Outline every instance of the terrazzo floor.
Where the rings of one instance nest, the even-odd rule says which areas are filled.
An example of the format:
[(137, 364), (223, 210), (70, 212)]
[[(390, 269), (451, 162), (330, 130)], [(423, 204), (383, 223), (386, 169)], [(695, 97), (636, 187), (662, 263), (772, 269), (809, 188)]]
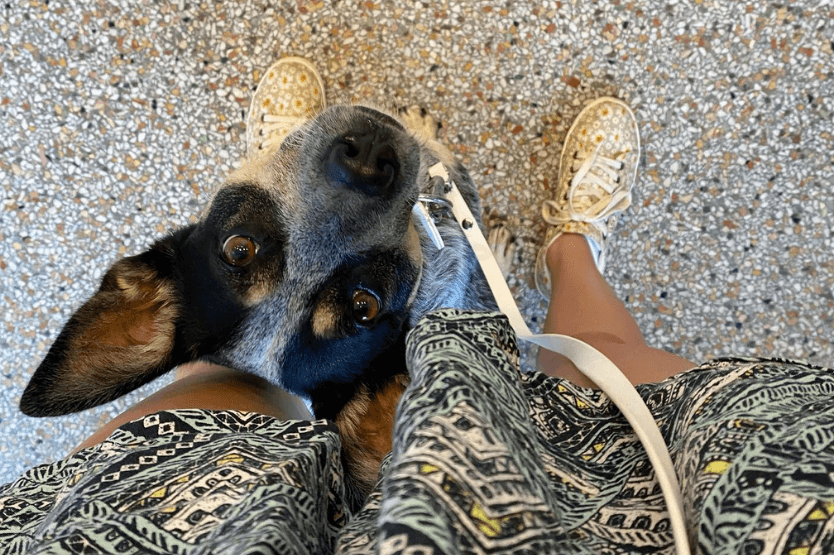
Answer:
[(545, 307), (531, 287), (533, 261), (544, 229), (537, 214), (556, 173), (561, 143), (574, 116), (590, 98), (615, 95), (630, 102), (640, 123), (644, 155), (633, 208), (621, 222), (605, 274), (635, 317), (650, 344), (696, 360), (725, 355), (792, 357), (834, 367), (834, 277), (832, 216), (834, 209), (834, 11), (830, 2), (676, 0), (395, 2), (362, 0), (270, 2), (16, 1), (0, 5), (0, 319), (0, 482), (7, 482), (31, 465), (60, 458), (99, 425), (161, 384), (152, 385), (105, 407), (67, 417), (37, 420), (22, 416), (16, 407), (24, 385), (73, 309), (95, 290), (104, 271), (118, 256), (136, 253), (166, 230), (195, 220), (213, 190), (242, 157), (245, 111), (262, 71), (282, 55), (301, 55), (316, 61), (326, 84), (328, 103), (369, 102), (387, 107), (420, 103), (443, 121), (442, 138), (466, 163), (479, 183), (486, 208), (504, 217), (522, 245), (510, 285), (534, 328)]

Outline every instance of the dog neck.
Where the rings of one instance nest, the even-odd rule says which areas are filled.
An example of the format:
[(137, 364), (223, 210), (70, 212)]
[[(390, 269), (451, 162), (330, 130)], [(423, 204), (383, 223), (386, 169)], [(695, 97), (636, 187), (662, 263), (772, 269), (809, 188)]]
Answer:
[(334, 421), (342, 443), (342, 454), (347, 473), (347, 488), (351, 506), (358, 507), (371, 491), (378, 479), (380, 466), (385, 455), (391, 450), (394, 419), (397, 404), (409, 381), (405, 360), (405, 332), (396, 345), (382, 356), (378, 357), (358, 381), (348, 384), (331, 383), (320, 386), (310, 396), (315, 417)]
[(309, 394), (313, 411), (316, 418), (332, 420), (336, 420), (357, 395), (364, 394), (370, 398), (374, 397), (387, 387), (388, 383), (398, 376), (407, 376), (407, 368), (405, 362), (405, 333), (403, 331), (396, 343), (368, 364), (367, 368), (359, 375), (358, 379), (351, 383), (335, 382), (328, 382), (320, 385)]

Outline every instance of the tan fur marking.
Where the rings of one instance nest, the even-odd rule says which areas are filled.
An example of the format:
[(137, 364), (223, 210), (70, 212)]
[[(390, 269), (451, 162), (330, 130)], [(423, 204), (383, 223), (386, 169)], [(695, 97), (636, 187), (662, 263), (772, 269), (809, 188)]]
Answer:
[(397, 404), (409, 382), (408, 376), (400, 375), (388, 382), (378, 393), (371, 397), (368, 392), (367, 387), (363, 386), (357, 394), (336, 417), (336, 425), (339, 430), (348, 467), (350, 472), (366, 495), (371, 491), (378, 478), (380, 464), (387, 453), (391, 450), (394, 418)]
[(115, 279), (123, 298), (116, 309), (100, 311), (91, 326), (89, 337), (85, 336), (85, 342), (92, 344), (99, 343), (116, 347), (124, 347), (149, 344), (158, 332), (154, 317), (162, 308), (165, 296), (152, 284), (144, 280), (136, 281), (136, 276), (122, 275)]
[(172, 349), (177, 312), (173, 287), (158, 280), (154, 272), (146, 268), (124, 267), (116, 276), (117, 291), (101, 291), (78, 312), (86, 311), (89, 326), (68, 345), (69, 379), (62, 380), (60, 392), (56, 391), (57, 396), (68, 398), (88, 395), (92, 391), (101, 391), (109, 386), (131, 381), (149, 368), (163, 363)]
[(145, 345), (151, 342), (156, 335), (157, 329), (155, 322), (155, 315), (162, 307), (162, 303), (133, 303), (127, 302), (125, 306), (125, 312), (112, 315), (103, 315), (92, 330), (88, 339), (90, 343), (99, 343), (116, 347), (126, 347), (140, 345)]
[(336, 327), (338, 320), (338, 313), (335, 308), (330, 294), (327, 297), (318, 302), (311, 316), (311, 324), (312, 330), (315, 336), (320, 339), (328, 339), (336, 337)]
[(266, 280), (259, 280), (246, 290), (244, 301), (246, 306), (249, 307), (256, 306), (267, 298), (274, 288), (274, 284), (270, 283)]

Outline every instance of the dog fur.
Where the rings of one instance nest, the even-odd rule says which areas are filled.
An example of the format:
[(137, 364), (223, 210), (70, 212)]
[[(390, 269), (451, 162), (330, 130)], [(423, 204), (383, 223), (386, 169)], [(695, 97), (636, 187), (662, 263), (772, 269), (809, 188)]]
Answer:
[(310, 398), (316, 418), (334, 419), (340, 432), (348, 474), (361, 498), (376, 481), (381, 458), (390, 450), (394, 408), (408, 381), (404, 355), (405, 334), (423, 315), (441, 307), (495, 310), (494, 300), (463, 235), (449, 215), (437, 224), (447, 248), (438, 251), (411, 215), (419, 194), (430, 189), (428, 168), (441, 160), (448, 168), (474, 214), (481, 214), (478, 192), (466, 171), (436, 139), (437, 124), (424, 110), (413, 108), (391, 115), (363, 106), (331, 107), (293, 132), (273, 154), (247, 163), (227, 179), (198, 223), (174, 231), (140, 254), (117, 261), (106, 274), (97, 293), (71, 316), (31, 379), (20, 401), (21, 411), (32, 416), (64, 415), (108, 402), (188, 361), (206, 360), (255, 374), (292, 392)]

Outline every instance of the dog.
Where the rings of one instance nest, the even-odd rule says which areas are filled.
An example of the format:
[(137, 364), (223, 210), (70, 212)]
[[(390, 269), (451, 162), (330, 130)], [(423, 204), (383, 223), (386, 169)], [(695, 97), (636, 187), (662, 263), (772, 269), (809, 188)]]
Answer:
[(390, 113), (360, 105), (330, 107), (292, 132), (274, 153), (245, 163), (222, 184), (199, 222), (174, 231), (140, 254), (118, 260), (104, 275), (99, 290), (71, 316), (32, 377), (20, 401), (21, 411), (34, 417), (63, 415), (109, 402), (186, 362), (204, 360), (249, 372), (310, 400), (315, 417), (334, 420), (341, 436), (348, 480), (361, 500), (377, 481), (380, 462), (390, 449), (395, 405), (409, 381), (404, 357), (406, 332), (426, 313), (441, 308), (496, 310), (495, 301), (462, 232), (450, 215), (438, 214), (436, 226), (446, 247), (438, 249), (412, 214), (419, 195), (432, 189), (428, 168), (443, 162), (474, 214), (481, 215), (479, 195), (467, 171), (437, 139), (438, 124), (418, 106)]

